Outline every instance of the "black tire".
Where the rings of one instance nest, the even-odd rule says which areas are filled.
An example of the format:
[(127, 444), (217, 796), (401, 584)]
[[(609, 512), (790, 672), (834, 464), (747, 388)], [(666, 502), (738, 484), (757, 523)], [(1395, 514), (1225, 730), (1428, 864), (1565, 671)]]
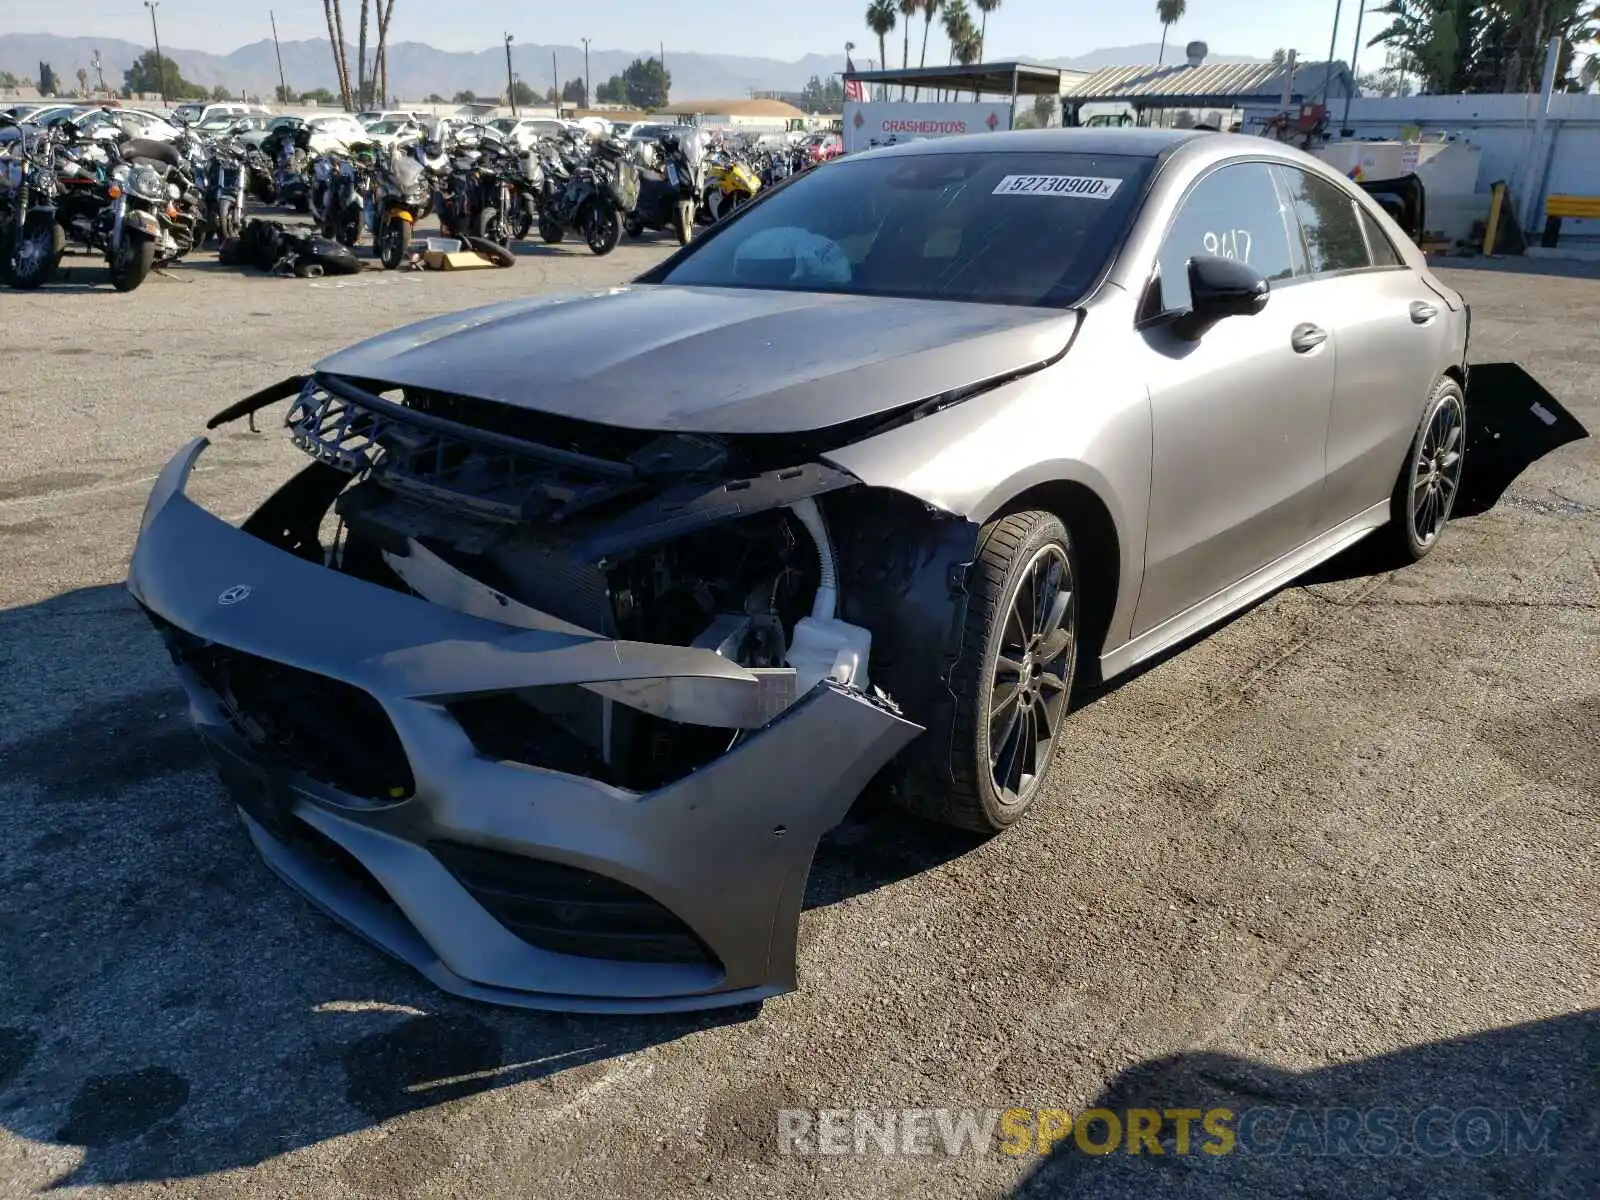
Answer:
[(487, 206), (479, 210), (474, 221), (472, 236), (508, 249), (513, 241), (507, 222), (503, 220), (499, 208), (492, 206)]
[(687, 245), (691, 238), (695, 222), (695, 207), (692, 201), (685, 200), (676, 203), (674, 213), (674, 233), (680, 246)]
[(538, 228), (541, 239), (544, 243), (553, 245), (561, 242), (564, 237), (564, 227), (550, 217), (540, 216), (538, 223)]
[(125, 230), (121, 245), (109, 266), (111, 283), (117, 292), (128, 293), (139, 288), (153, 269), (156, 249), (154, 239)]
[(231, 239), (236, 239), (241, 232), (242, 224), (237, 211), (231, 204), (226, 204), (219, 213), (216, 229), (216, 237), (219, 243), (226, 242)]
[[(956, 702), (947, 791), (917, 797), (912, 806), (921, 815), (949, 825), (988, 834), (1007, 829), (1027, 812), (1039, 796), (1068, 714), (1078, 658), (1080, 576), (1070, 532), (1056, 515), (1042, 511), (1023, 511), (994, 519), (980, 532), (978, 557), (971, 570), (962, 655), (951, 677)], [(1002, 698), (1002, 688), (1014, 674), (1018, 681), (1009, 704)], [(1002, 668), (1002, 655), (1020, 670)]]
[(308, 214), (310, 210), (309, 198), (304, 193), (295, 199), (292, 206), (294, 211), (300, 214)]
[(405, 262), (409, 248), (412, 229), (411, 222), (397, 218), (391, 218), (384, 224), (378, 249), (379, 257), (385, 270), (397, 270)]
[(1431, 552), (1442, 537), (1458, 497), (1463, 476), (1467, 436), (1465, 398), (1458, 381), (1446, 375), (1436, 383), (1403, 463), (1391, 497), (1391, 520), (1378, 535), (1382, 550), (1397, 564), (1417, 562)]
[(8, 223), (0, 238), (0, 273), (8, 286), (20, 290), (32, 290), (49, 283), (54, 277), (65, 248), (65, 233), (50, 214), (30, 214), (21, 233), (23, 256), (14, 254), (14, 226)]
[(350, 209), (344, 211), (337, 220), (332, 239), (352, 249), (358, 248), (361, 240), (363, 215), (359, 209)]
[(511, 223), (511, 232), (513, 240), (518, 241), (527, 240), (535, 225), (536, 217), (530, 201), (524, 200), (516, 207), (515, 215)]
[(624, 226), (625, 231), (630, 238), (635, 239), (642, 238), (645, 232), (645, 226), (635, 217), (630, 217), (625, 220)]
[(588, 206), (582, 219), (582, 227), (586, 244), (595, 256), (604, 256), (612, 252), (620, 242), (623, 229), (623, 217), (620, 211), (609, 204), (593, 203)]
[(491, 240), (475, 237), (467, 237), (465, 241), (466, 248), (485, 258), (498, 268), (509, 268), (516, 264), (516, 256), (509, 248)]

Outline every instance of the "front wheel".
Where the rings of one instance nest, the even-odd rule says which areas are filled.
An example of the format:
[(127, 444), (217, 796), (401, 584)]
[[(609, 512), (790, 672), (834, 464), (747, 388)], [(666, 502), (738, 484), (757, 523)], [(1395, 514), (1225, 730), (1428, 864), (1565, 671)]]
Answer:
[(583, 229), (586, 243), (594, 255), (603, 256), (614, 250), (620, 241), (623, 228), (623, 216), (618, 209), (608, 204), (592, 203), (587, 207), (583, 220)]
[(680, 246), (687, 245), (691, 238), (695, 222), (695, 206), (693, 200), (683, 200), (676, 204), (674, 214), (674, 233)]
[(1391, 497), (1391, 522), (1382, 536), (1387, 543), (1386, 549), (1402, 562), (1416, 562), (1435, 548), (1453, 511), (1460, 490), (1465, 464), (1466, 421), (1465, 402), (1461, 387), (1454, 378), (1443, 377), (1434, 388)]
[(984, 833), (1000, 832), (1018, 821), (1039, 797), (1067, 715), (1078, 657), (1080, 598), (1075, 552), (1068, 529), (1056, 515), (1043, 511), (1023, 511), (994, 519), (980, 533), (978, 558), (971, 569), (963, 651), (951, 676), (956, 705), (946, 789), (911, 801), (918, 812), (940, 822)]
[(156, 248), (154, 239), (125, 230), (120, 244), (114, 252), (109, 265), (111, 281), (115, 290), (125, 293), (134, 291), (141, 286), (153, 268)]
[(18, 290), (31, 290), (45, 285), (54, 277), (65, 246), (65, 235), (51, 213), (38, 213), (28, 216), (19, 236), (14, 225), (8, 225), (0, 245), (0, 270), (7, 285)]
[(387, 270), (397, 270), (405, 261), (411, 238), (411, 222), (398, 218), (389, 218), (383, 227), (380, 239), (379, 256), (383, 267)]
[(553, 218), (541, 215), (538, 220), (538, 228), (541, 239), (544, 243), (553, 245), (561, 242), (564, 237), (564, 229), (561, 223)]

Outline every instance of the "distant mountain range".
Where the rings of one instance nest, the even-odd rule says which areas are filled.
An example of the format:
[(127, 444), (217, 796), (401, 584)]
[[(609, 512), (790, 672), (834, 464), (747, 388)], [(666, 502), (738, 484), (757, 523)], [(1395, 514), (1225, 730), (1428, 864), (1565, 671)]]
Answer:
[[(844, 67), (839, 55), (812, 54), (795, 61), (668, 50), (666, 65), (672, 77), (672, 100), (744, 98), (751, 90), (800, 91), (812, 75), (823, 77)], [(499, 45), (476, 53), (442, 51), (421, 42), (399, 42), (388, 47), (391, 90), (404, 100), (419, 101), (434, 93), (449, 97), (463, 89), (493, 97), (505, 89), (505, 52)], [(0, 33), (0, 68), (26, 80), (36, 80), (39, 62), (48, 62), (65, 85), (72, 86), (79, 68), (90, 69), (97, 49), (108, 86), (120, 87), (124, 71), (148, 48), (119, 40)], [(277, 60), (271, 40), (262, 40), (221, 55), (164, 46), (187, 81), (270, 98), (278, 82)], [(540, 93), (554, 84), (584, 75), (584, 53), (580, 47), (517, 43), (512, 51), (519, 78)], [(332, 54), (325, 39), (282, 42), (283, 69), (290, 88), (298, 92), (320, 87), (336, 90)], [(1085, 55), (1032, 61), (1078, 70), (1153, 64), (1159, 56), (1158, 43), (1095, 50)], [(660, 52), (651, 48), (642, 50), (590, 50), (589, 73), (594, 86), (623, 71), (632, 60)], [(1237, 63), (1262, 61), (1248, 57), (1212, 55), (1208, 63)], [(1168, 62), (1182, 62), (1182, 47), (1168, 47)]]

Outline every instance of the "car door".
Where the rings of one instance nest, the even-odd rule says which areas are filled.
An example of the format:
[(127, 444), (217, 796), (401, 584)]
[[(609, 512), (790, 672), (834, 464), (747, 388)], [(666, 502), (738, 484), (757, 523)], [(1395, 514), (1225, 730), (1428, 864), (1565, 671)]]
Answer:
[(1338, 181), (1294, 167), (1278, 167), (1300, 223), (1315, 293), (1323, 300), (1338, 341), (1338, 366), (1327, 435), (1327, 483), (1318, 525), (1327, 529), (1388, 500), (1427, 399), (1443, 365), (1451, 360), (1447, 344), (1450, 336), (1444, 303), (1405, 263), (1375, 218), (1366, 212), (1354, 189)]
[(1336, 348), (1325, 301), (1307, 281), (1303, 247), (1290, 205), (1270, 164), (1246, 161), (1219, 166), (1193, 186), (1175, 213), (1156, 263), (1158, 297), (1147, 297), (1145, 314), (1183, 312), (1188, 306), (1187, 262), (1198, 254), (1246, 261), (1272, 283), (1265, 309), (1253, 316), (1227, 318), (1193, 340), (1184, 340), (1159, 318), (1144, 323), (1144, 364), (1153, 412), (1152, 479), (1144, 580), (1133, 624), (1136, 636), (1191, 608), (1296, 548), (1309, 537), (1320, 510), (1328, 419), (1334, 389)]

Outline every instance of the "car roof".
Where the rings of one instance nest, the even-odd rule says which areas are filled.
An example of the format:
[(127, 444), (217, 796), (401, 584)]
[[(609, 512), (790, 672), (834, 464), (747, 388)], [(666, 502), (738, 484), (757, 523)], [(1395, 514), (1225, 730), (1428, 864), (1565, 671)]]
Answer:
[(910, 154), (991, 152), (998, 153), (1021, 151), (1073, 153), (1154, 158), (1195, 140), (1212, 137), (1238, 139), (1240, 135), (1216, 134), (1179, 130), (1124, 128), (1054, 128), (973, 134), (939, 138), (874, 149), (871, 153), (875, 156)]

